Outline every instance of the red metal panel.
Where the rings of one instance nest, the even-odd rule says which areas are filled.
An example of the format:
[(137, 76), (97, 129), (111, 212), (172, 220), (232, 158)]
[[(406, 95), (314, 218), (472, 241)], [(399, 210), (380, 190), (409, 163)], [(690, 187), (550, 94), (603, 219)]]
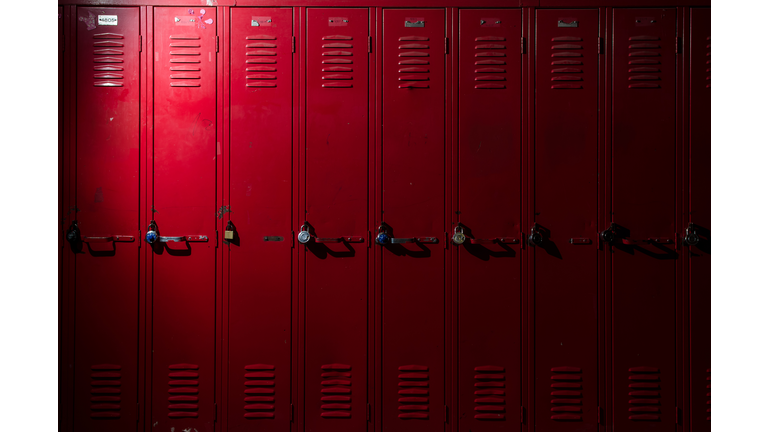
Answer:
[[(383, 61), (382, 217), (392, 238), (423, 239), (417, 242), (385, 245), (381, 254), (382, 278), (382, 372), (383, 376), (382, 417), (384, 429), (402, 431), (435, 431), (443, 429), (445, 404), (445, 264), (445, 159), (446, 155), (445, 128), (445, 11), (441, 9), (383, 10)], [(434, 243), (424, 238), (435, 238)]]
[[(74, 430), (90, 430), (105, 429), (126, 431), (135, 429), (137, 396), (138, 300), (139, 290), (138, 269), (139, 247), (138, 231), (139, 95), (139, 8), (79, 8), (77, 12), (77, 135), (76, 212), (82, 242), (75, 246), (75, 292), (75, 331)], [(115, 25), (102, 25), (108, 20)]]
[(510, 430), (510, 424), (518, 424), (521, 389), (520, 375), (521, 347), (520, 283), (521, 185), (520, 168), (521, 158), (521, 10), (460, 10), (459, 85), (458, 217), (467, 240), (459, 247), (458, 268), (458, 362), (459, 431), (493, 431)]
[(232, 12), (231, 55), (231, 82), (230, 207), (219, 210), (220, 218), (229, 210), (229, 219), (233, 224), (233, 239), (223, 241), (229, 245), (229, 319), (228, 430), (255, 429), (267, 431), (288, 430), (290, 426), (291, 345), (291, 277), (291, 239), (292, 85), (292, 13), (291, 9), (233, 8)]
[(534, 205), (535, 222), (539, 224), (544, 239), (540, 246), (534, 247), (535, 315), (535, 423), (537, 428), (552, 431), (597, 430), (598, 373), (597, 252), (596, 244), (598, 145), (598, 27), (599, 12), (595, 10), (541, 10), (537, 12), (536, 75), (537, 82)]
[(693, 229), (700, 239), (698, 244), (688, 248), (690, 267), (691, 355), (690, 380), (691, 431), (706, 431), (711, 430), (710, 418), (711, 414), (710, 396), (711, 338), (711, 244), (710, 240), (711, 218), (711, 83), (710, 79), (711, 63), (711, 9), (691, 9), (691, 22), (690, 57), (691, 61), (690, 100), (691, 113), (690, 124), (690, 221), (694, 224)]
[(675, 111), (676, 14), (674, 9), (627, 9), (614, 11), (613, 216), (618, 237), (613, 243), (613, 374), (614, 424), (618, 431), (674, 430), (676, 421), (675, 360), (676, 249), (675, 219), (676, 145)]
[(360, 431), (366, 429), (367, 371), (367, 332), (368, 186), (368, 53), (369, 9), (309, 9), (307, 15), (305, 189), (302, 205), (308, 223), (307, 228), (314, 238), (302, 248), (305, 256), (305, 367), (304, 398), (305, 429), (310, 430), (337, 431)]
[(152, 212), (161, 236), (197, 236), (193, 240), (153, 244), (153, 292), (152, 425), (162, 429), (185, 429), (212, 430), (214, 421), (215, 327), (215, 200), (217, 143), (216, 138), (216, 10), (212, 8), (155, 8), (154, 20), (154, 198)]

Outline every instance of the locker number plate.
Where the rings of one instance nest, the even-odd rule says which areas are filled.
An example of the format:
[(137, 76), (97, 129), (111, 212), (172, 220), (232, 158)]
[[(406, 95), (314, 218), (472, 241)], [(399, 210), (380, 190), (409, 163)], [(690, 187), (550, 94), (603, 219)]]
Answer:
[(114, 26), (118, 25), (118, 16), (116, 15), (98, 15), (98, 25), (103, 26), (105, 25)]

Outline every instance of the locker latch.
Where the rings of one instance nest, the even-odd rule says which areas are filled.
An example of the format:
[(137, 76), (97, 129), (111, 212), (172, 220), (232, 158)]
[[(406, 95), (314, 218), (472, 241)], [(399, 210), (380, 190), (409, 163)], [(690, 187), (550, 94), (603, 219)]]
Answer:
[(424, 20), (414, 21), (405, 20), (405, 27), (425, 27), (425, 22)]
[(558, 27), (564, 27), (573, 28), (577, 28), (579, 23), (579, 22), (575, 20), (571, 22), (566, 22), (562, 20), (559, 20), (558, 23)]

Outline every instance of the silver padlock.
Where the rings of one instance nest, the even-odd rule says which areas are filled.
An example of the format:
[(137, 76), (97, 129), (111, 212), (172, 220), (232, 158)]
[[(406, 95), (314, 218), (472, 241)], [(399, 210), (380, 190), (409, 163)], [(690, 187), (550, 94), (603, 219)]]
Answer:
[(306, 223), (301, 226), (300, 231), (298, 234), (298, 239), (299, 243), (304, 244), (308, 243), (310, 241), (311, 237), (311, 236), (307, 229), (308, 229)]
[(466, 237), (463, 231), (463, 227), (461, 225), (457, 225), (454, 230), (454, 233), (452, 239), (455, 244), (460, 245), (464, 243), (466, 239)]

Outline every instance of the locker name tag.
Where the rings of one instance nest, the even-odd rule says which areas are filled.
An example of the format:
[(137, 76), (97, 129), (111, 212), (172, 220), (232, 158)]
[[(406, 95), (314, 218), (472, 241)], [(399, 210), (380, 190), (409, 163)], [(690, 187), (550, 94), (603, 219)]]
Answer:
[(118, 25), (118, 16), (116, 15), (98, 15), (98, 25), (102, 26), (103, 25), (115, 26)]
[(406, 17), (405, 20), (405, 27), (425, 27), (425, 18), (423, 17)]

